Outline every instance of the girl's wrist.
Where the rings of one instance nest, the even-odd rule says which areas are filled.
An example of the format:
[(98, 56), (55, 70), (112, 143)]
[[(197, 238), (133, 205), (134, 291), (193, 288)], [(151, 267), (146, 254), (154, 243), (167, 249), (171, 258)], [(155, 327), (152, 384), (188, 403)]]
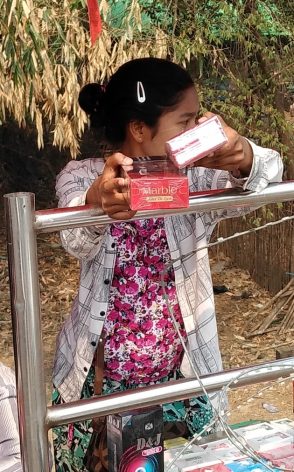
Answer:
[(252, 166), (253, 160), (253, 152), (251, 147), (248, 141), (243, 137), (241, 137), (243, 148), (244, 158), (242, 162), (239, 167), (239, 170), (243, 178), (244, 177), (248, 177), (250, 174)]

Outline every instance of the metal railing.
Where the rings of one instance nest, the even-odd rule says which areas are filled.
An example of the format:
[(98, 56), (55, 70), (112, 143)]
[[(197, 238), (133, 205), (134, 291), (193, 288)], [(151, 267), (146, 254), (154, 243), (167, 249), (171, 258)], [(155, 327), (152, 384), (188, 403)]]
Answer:
[[(94, 206), (35, 211), (34, 195), (29, 193), (12, 193), (5, 195), (5, 204), (8, 256), (16, 373), (22, 459), (24, 472), (49, 472), (48, 447), (48, 430), (57, 425), (126, 410), (136, 406), (146, 406), (191, 397), (203, 392), (198, 380), (189, 378), (145, 388), (70, 403), (47, 408), (43, 361), (43, 348), (41, 332), (41, 317), (40, 294), (38, 277), (37, 232), (51, 232), (76, 227), (107, 224), (114, 222)], [(249, 206), (259, 206), (270, 203), (294, 200), (294, 182), (286, 182), (281, 184), (272, 184), (260, 193), (242, 193), (236, 190), (229, 190), (223, 193), (210, 196), (190, 197), (190, 208), (175, 210), (139, 211), (136, 215), (136, 219), (206, 211)], [(248, 368), (235, 369), (201, 377), (207, 391), (216, 391), (235, 379), (237, 375), (244, 373), (236, 386), (242, 386), (275, 379), (292, 374), (294, 370), (294, 359), (272, 362)]]

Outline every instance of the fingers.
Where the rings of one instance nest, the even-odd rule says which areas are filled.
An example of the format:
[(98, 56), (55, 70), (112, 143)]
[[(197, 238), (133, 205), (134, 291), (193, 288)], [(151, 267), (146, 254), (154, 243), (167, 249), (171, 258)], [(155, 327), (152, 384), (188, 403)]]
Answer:
[(219, 156), (215, 154), (214, 156), (204, 157), (197, 162), (197, 166), (206, 167), (210, 169), (222, 169), (227, 170), (238, 169), (240, 164), (243, 162), (243, 157), (242, 153), (236, 153), (227, 155), (227, 154)]
[(115, 153), (109, 157), (106, 161), (103, 174), (105, 173), (106, 176), (110, 178), (112, 176), (110, 175), (115, 176), (120, 167), (127, 166), (131, 166), (133, 162), (134, 161), (130, 158), (126, 156), (121, 153)]
[(101, 186), (101, 190), (106, 193), (121, 194), (127, 191), (128, 186), (128, 182), (127, 179), (123, 178), (111, 178), (113, 179), (105, 180), (103, 179)]
[[(198, 119), (198, 123), (200, 124), (215, 116), (217, 116), (221, 123), (224, 128), (229, 128), (229, 127), (221, 116), (215, 113), (213, 113), (208, 111), (204, 113), (203, 116)], [(230, 129), (232, 129), (231, 127)]]
[(130, 205), (128, 189), (128, 180), (125, 178), (120, 176), (121, 174), (122, 168), (127, 169), (132, 167), (133, 160), (130, 158), (120, 153), (115, 153), (108, 158), (105, 165), (102, 175), (100, 177), (99, 186), (98, 190), (102, 208), (105, 213), (112, 218), (117, 219), (128, 219), (134, 216), (135, 212), (130, 211)]
[(136, 215), (136, 211), (130, 210), (121, 211), (120, 208), (114, 207), (109, 211), (108, 215), (111, 217), (111, 218), (119, 220), (128, 220), (132, 218)]
[(211, 112), (207, 112), (205, 113), (204, 113), (202, 117), (201, 117), (197, 120), (199, 125), (200, 124), (203, 123), (214, 116), (217, 116), (213, 113)]
[(228, 140), (220, 149), (197, 161), (195, 165), (208, 168), (221, 169), (230, 171), (243, 168), (246, 163), (246, 173), (249, 173), (252, 162), (252, 156), (246, 157), (242, 138), (236, 130), (227, 125), (221, 117), (210, 112), (206, 112), (198, 121), (199, 124), (203, 123), (214, 116), (218, 116), (228, 139)]
[[(129, 194), (125, 186), (125, 179), (118, 178), (120, 179), (113, 179), (102, 183), (100, 188), (101, 200), (101, 205), (104, 212), (111, 216), (115, 213), (120, 212), (124, 212), (130, 209)], [(123, 184), (120, 184), (122, 180)]]

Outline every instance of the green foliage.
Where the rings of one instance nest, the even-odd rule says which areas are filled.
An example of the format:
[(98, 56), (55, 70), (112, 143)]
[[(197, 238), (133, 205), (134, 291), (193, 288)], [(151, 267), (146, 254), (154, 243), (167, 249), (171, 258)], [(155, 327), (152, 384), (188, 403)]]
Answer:
[(44, 119), (51, 124), (55, 143), (60, 147), (69, 147), (74, 157), (78, 152), (78, 140), (87, 121), (76, 105), (79, 89), (85, 82), (94, 80), (103, 81), (122, 63), (134, 57), (151, 55), (169, 58), (186, 66), (195, 79), (201, 100), (202, 111), (209, 110), (219, 113), (241, 133), (253, 138), (260, 144), (278, 149), (290, 159), (293, 136), (293, 125), (286, 121), (284, 111), (294, 99), (294, 65), (293, 54), (294, 32), (294, 15), (293, 0), (159, 0), (100, 0), (101, 13), (104, 21), (103, 33), (93, 48), (90, 43), (86, 0), (77, 0), (61, 2), (40, 0), (0, 0), (0, 25), (1, 29), (0, 66), (0, 120), (4, 121), (8, 115), (16, 118), (21, 126), (28, 121), (36, 125), (41, 147)]
[[(293, 55), (294, 33), (294, 7), (292, 1), (248, 0), (241, 1), (217, 0), (200, 1), (178, 0), (173, 3), (173, 26), (167, 32), (173, 31), (173, 55), (177, 61), (188, 65), (197, 83), (204, 110), (211, 110), (221, 114), (241, 133), (251, 137), (262, 145), (276, 148), (293, 159), (293, 125), (286, 120), (285, 112), (294, 98), (294, 64)], [(161, 4), (167, 6), (170, 2), (162, 0)]]

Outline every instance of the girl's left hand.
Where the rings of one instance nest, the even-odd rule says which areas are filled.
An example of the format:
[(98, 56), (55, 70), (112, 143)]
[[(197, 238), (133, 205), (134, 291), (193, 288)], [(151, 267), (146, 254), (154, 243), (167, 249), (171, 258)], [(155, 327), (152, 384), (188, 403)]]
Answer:
[[(195, 165), (203, 167), (224, 170), (230, 171), (237, 177), (246, 177), (250, 174), (253, 158), (253, 154), (252, 149), (248, 141), (243, 137), (238, 134), (239, 133), (226, 124), (222, 118), (218, 115), (228, 139), (228, 142), (219, 149), (205, 157), (197, 161)], [(214, 116), (214, 113), (206, 112), (198, 121), (199, 124)]]

